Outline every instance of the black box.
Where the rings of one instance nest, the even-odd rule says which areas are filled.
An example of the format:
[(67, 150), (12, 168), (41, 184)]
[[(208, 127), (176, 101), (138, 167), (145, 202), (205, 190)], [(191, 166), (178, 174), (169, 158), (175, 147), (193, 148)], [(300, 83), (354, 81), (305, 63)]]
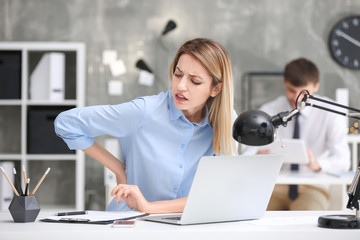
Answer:
[(61, 138), (57, 136), (54, 130), (54, 121), (58, 114), (69, 109), (74, 108), (67, 106), (30, 106), (28, 109), (28, 116), (27, 149), (28, 154), (72, 154), (76, 152), (74, 150), (70, 150), (65, 143)]
[(0, 51), (0, 99), (21, 99), (21, 51)]

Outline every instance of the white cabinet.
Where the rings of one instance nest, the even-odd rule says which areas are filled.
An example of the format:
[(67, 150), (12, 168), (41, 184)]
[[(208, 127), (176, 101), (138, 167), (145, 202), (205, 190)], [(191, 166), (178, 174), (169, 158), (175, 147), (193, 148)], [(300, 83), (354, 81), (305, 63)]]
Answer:
[[(59, 112), (71, 108), (84, 106), (85, 76), (85, 47), (84, 43), (60, 42), (0, 42), (0, 162), (9, 161), (15, 162), (16, 171), (21, 172), (21, 165), (25, 166), (28, 176), (31, 180), (30, 187), (34, 187), (46, 169), (50, 167), (51, 171), (35, 194), (42, 209), (84, 209), (84, 155), (82, 151), (70, 151), (62, 140), (54, 135), (53, 120)], [(63, 100), (32, 100), (30, 93), (30, 76), (44, 55), (56, 52), (65, 56), (64, 87), (65, 92)]]

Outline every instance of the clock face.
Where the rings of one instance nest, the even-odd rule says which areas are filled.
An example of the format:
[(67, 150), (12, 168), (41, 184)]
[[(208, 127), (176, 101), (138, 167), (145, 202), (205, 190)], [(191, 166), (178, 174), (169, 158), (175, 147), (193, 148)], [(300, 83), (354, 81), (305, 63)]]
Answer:
[(360, 16), (351, 16), (353, 17), (348, 17), (341, 20), (335, 25), (331, 31), (329, 39), (329, 45), (331, 54), (335, 61), (347, 68), (360, 70)]

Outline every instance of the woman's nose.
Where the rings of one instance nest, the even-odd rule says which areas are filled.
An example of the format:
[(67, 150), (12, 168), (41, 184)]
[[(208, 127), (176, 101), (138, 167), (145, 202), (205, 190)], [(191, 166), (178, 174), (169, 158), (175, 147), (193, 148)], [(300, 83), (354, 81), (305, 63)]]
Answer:
[(185, 76), (183, 76), (178, 83), (177, 89), (178, 88), (180, 90), (186, 90), (187, 88), (187, 80)]

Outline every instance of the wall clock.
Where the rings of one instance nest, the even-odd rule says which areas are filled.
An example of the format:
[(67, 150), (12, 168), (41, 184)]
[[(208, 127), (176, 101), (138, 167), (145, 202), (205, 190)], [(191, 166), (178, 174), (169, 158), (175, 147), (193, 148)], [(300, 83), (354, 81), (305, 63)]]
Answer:
[(360, 16), (351, 16), (342, 19), (335, 24), (330, 33), (329, 40), (329, 46), (331, 54), (335, 61), (342, 66), (347, 68), (356, 70), (360, 70)]

